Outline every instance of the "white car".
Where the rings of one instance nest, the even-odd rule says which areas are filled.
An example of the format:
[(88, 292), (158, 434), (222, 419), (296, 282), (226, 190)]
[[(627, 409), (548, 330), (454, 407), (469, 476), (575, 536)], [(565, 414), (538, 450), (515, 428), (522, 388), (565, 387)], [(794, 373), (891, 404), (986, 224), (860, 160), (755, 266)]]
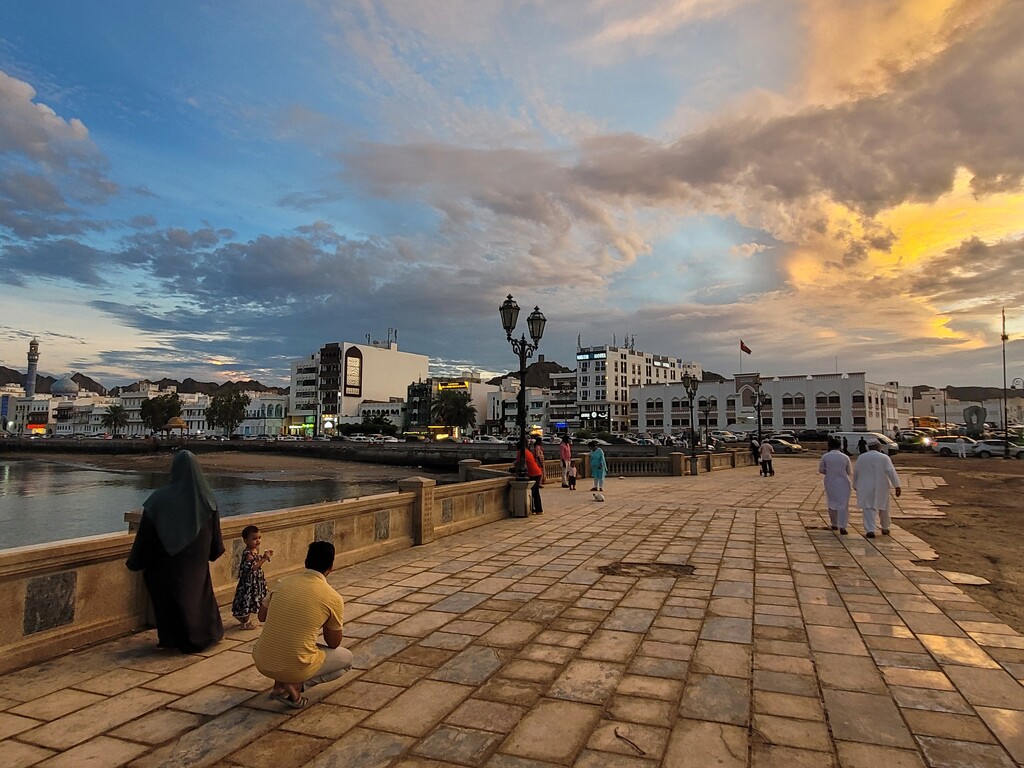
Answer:
[[(987, 439), (976, 442), (971, 448), (973, 455), (984, 458), (988, 458), (992, 456), (1001, 457), (1007, 455), (1007, 441), (1000, 439)], [(1024, 459), (1024, 446), (1019, 445), (1011, 442), (1009, 445), (1009, 455), (1017, 459)]]
[[(957, 452), (957, 436), (940, 436), (926, 439), (926, 443), (930, 449), (942, 456), (951, 456)], [(967, 454), (973, 451), (973, 446), (977, 443), (974, 439), (964, 436), (961, 439), (965, 442)]]
[(494, 435), (479, 435), (471, 439), (471, 443), (488, 444), (495, 444), (504, 445), (506, 441)]

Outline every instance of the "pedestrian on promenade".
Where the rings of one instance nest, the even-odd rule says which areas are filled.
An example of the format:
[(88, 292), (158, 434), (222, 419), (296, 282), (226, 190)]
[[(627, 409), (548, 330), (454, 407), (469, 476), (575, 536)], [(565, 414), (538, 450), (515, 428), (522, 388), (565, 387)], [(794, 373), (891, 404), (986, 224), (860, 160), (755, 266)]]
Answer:
[(577, 475), (577, 469), (575, 465), (570, 463), (569, 467), (567, 471), (568, 488), (573, 491), (576, 491)]
[(542, 437), (536, 437), (534, 440), (532, 450), (534, 457), (541, 468), (544, 469), (546, 460), (543, 445)]
[(540, 487), (543, 483), (543, 465), (538, 463), (533, 452), (529, 450), (517, 452), (516, 461), (517, 465), (522, 462), (525, 466), (528, 479), (532, 481), (531, 488), (532, 508), (533, 514), (542, 514), (542, 503), (540, 491)]
[(966, 458), (966, 442), (962, 436), (958, 436), (956, 440), (957, 454), (959, 458)]
[(756, 437), (751, 437), (749, 445), (752, 460), (754, 464), (759, 466), (760, 462), (760, 446)]
[(848, 535), (849, 503), (852, 485), (852, 465), (849, 457), (839, 450), (840, 442), (832, 436), (828, 440), (828, 452), (823, 455), (819, 463), (819, 473), (825, 476), (823, 480), (831, 530), (838, 530), (841, 535)]
[(266, 578), (261, 566), (270, 561), (273, 551), (269, 549), (260, 554), (261, 532), (257, 526), (249, 525), (242, 530), (241, 536), (246, 546), (239, 565), (239, 578), (232, 604), (232, 614), (239, 623), (242, 629), (249, 630), (257, 628), (251, 617), (257, 614), (267, 594)]
[(868, 447), (866, 439), (862, 436), (857, 443), (858, 455), (862, 455), (868, 451)]
[(842, 439), (842, 451), (845, 455), (850, 456), (848, 445), (848, 441), (845, 435)]
[(569, 488), (568, 471), (572, 463), (572, 453), (571, 440), (568, 435), (562, 435), (561, 442), (559, 448), (559, 455), (562, 466), (562, 488)]
[(131, 571), (143, 571), (143, 579), (151, 600), (157, 624), (158, 647), (189, 653), (201, 651), (223, 638), (223, 627), (218, 606), (213, 592), (209, 564), (225, 552), (216, 501), (195, 457), (190, 451), (182, 450), (175, 454), (171, 467), (170, 482), (152, 493), (144, 502), (139, 527), (126, 564)]
[(761, 475), (766, 477), (775, 475), (773, 467), (773, 456), (774, 450), (771, 444), (766, 440), (760, 444), (759, 452), (761, 465)]
[[(352, 652), (342, 647), (344, 603), (341, 596), (326, 580), (334, 568), (335, 548), (331, 542), (315, 541), (309, 545), (303, 571), (280, 580), (261, 606), (258, 616), (264, 627), (252, 650), (253, 662), (260, 673), (274, 680), (274, 687), (269, 697), (294, 709), (303, 708), (309, 701), (301, 695), (306, 688), (336, 679), (352, 667)], [(317, 642), (322, 631), (323, 642)]]
[(881, 522), (881, 533), (889, 536), (891, 521), (889, 510), (889, 491), (890, 485), (894, 488), (896, 497), (901, 496), (901, 483), (889, 456), (881, 451), (880, 441), (872, 435), (866, 442), (869, 450), (858, 457), (854, 467), (853, 484), (856, 490), (858, 503), (862, 510), (866, 538), (875, 538), (876, 511)]
[(599, 444), (595, 440), (589, 443), (590, 450), (590, 470), (594, 481), (594, 485), (591, 491), (603, 493), (603, 487), (607, 469), (607, 463), (605, 455)]

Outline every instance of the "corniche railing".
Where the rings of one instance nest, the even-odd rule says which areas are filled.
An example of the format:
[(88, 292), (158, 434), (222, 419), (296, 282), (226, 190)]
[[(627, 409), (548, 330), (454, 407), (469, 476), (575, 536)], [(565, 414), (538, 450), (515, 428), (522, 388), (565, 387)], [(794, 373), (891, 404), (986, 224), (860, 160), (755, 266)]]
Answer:
[[(240, 534), (251, 523), (260, 527), (264, 546), (276, 552), (265, 568), (269, 580), (300, 570), (310, 541), (329, 540), (337, 547), (336, 569), (503, 519), (527, 503), (526, 485), (510, 477), (511, 464), (483, 466), (477, 459), (465, 459), (459, 464), (460, 483), (438, 486), (433, 479), (413, 477), (398, 481), (398, 492), (223, 518), (220, 522), (227, 552), (210, 567), (218, 604), (229, 605), (235, 590), (237, 569), (244, 547)], [(128, 512), (129, 532), (101, 535), (0, 551), (0, 614), (9, 618), (0, 624), (0, 674), (86, 645), (146, 627), (149, 606), (141, 575), (127, 570), (124, 564), (130, 550), (140, 512)], [(684, 475), (752, 464), (750, 454), (740, 451), (691, 457), (678, 453), (665, 457), (610, 457), (608, 473), (614, 476)], [(545, 478), (558, 483), (562, 474), (559, 460), (545, 461)], [(586, 454), (575, 460), (584, 478), (588, 473), (589, 458)]]

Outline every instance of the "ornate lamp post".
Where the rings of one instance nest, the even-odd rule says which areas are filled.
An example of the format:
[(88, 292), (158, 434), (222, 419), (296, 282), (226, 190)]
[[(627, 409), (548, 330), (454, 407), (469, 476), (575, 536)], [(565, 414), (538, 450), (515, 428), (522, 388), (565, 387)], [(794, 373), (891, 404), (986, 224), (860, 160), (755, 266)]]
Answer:
[(519, 359), (519, 376), (520, 386), (517, 402), (517, 420), (519, 431), (519, 451), (516, 462), (516, 473), (518, 478), (526, 479), (525, 453), (527, 448), (526, 420), (526, 362), (538, 348), (546, 323), (546, 319), (537, 306), (527, 319), (527, 325), (532, 344), (523, 333), (518, 340), (513, 337), (520, 309), (510, 293), (499, 309), (502, 325), (512, 349)]
[(706, 444), (711, 442), (710, 437), (710, 416), (711, 408), (710, 399), (704, 398), (699, 406), (699, 408), (704, 418), (704, 443)]
[(691, 456), (696, 456), (696, 443), (694, 425), (694, 399), (699, 386), (699, 382), (697, 378), (688, 372), (682, 375), (682, 384), (688, 398), (690, 432)]
[(752, 383), (754, 388), (754, 405), (756, 413), (757, 423), (758, 444), (762, 444), (762, 419), (761, 414), (765, 399), (765, 395), (762, 390), (762, 381), (759, 375), (755, 375)]

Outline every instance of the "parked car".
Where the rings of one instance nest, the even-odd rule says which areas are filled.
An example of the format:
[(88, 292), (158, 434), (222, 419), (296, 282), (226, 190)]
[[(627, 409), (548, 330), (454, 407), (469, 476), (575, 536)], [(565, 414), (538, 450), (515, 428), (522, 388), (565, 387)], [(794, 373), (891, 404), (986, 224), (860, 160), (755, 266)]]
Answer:
[(966, 449), (968, 453), (972, 452), (973, 446), (977, 443), (974, 439), (964, 436), (958, 438), (958, 436), (940, 436), (930, 439), (929, 448), (935, 452), (942, 456), (950, 456), (957, 451), (957, 440), (962, 439), (966, 445)]
[(793, 443), (781, 438), (773, 437), (764, 441), (771, 445), (776, 453), (782, 453), (787, 454), (803, 452), (805, 449), (797, 443)]
[(472, 439), (472, 443), (487, 444), (505, 444), (505, 441), (498, 437), (493, 435), (478, 435)]
[(1024, 447), (1015, 443), (1000, 439), (985, 439), (977, 442), (972, 448), (972, 454), (983, 458), (987, 458), (993, 456), (1005, 456), (1007, 452), (1007, 446), (1009, 446), (1009, 455), (1017, 459), (1024, 459)]

